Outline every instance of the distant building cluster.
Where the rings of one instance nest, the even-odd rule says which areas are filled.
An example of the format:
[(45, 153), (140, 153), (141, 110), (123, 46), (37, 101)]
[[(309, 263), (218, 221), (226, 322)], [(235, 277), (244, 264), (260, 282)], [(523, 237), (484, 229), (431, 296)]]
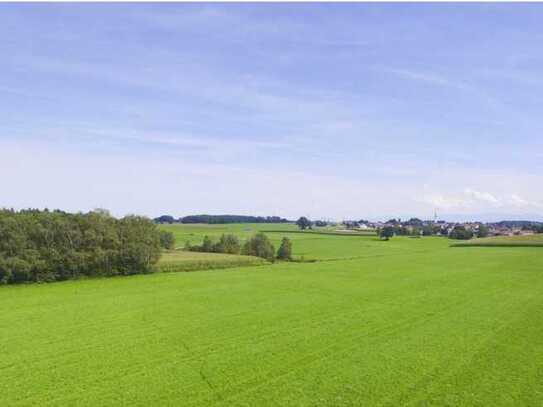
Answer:
[(365, 220), (354, 221), (350, 220), (344, 221), (340, 224), (347, 230), (360, 230), (375, 229), (379, 230), (385, 227), (392, 227), (396, 230), (396, 234), (415, 235), (413, 234), (429, 235), (448, 236), (456, 229), (462, 229), (470, 233), (474, 236), (486, 237), (487, 236), (500, 236), (531, 235), (535, 233), (543, 233), (543, 223), (530, 221), (504, 221), (491, 223), (479, 222), (451, 222), (443, 220), (421, 220), (417, 218), (412, 218), (406, 221), (399, 219), (391, 219), (385, 222), (379, 221), (374, 222)]

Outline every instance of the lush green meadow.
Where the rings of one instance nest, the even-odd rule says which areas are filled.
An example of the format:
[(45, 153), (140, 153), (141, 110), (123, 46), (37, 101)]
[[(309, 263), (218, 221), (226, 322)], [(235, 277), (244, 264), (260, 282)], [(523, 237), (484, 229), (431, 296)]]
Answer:
[[(284, 406), (436, 405), (493, 406), (543, 405), (543, 248), (534, 247), (450, 247), (449, 239), (396, 237), (385, 243), (372, 236), (345, 236), (297, 233), (292, 225), (281, 225), (285, 231), (268, 233), (276, 245), (283, 236), (292, 238), (295, 257), (320, 260), (313, 263), (284, 263), (187, 273), (165, 273), (42, 284), (0, 287), (0, 372), (0, 405), (13, 406), (83, 405)], [(259, 230), (278, 230), (278, 225), (164, 226), (174, 231), (181, 247), (186, 239), (198, 244), (205, 234), (216, 237), (233, 232), (244, 238)]]
[(221, 224), (217, 225), (199, 224), (168, 224), (160, 225), (160, 229), (170, 231), (175, 235), (177, 246), (182, 248), (186, 242), (193, 244), (199, 244), (205, 235), (215, 239), (219, 238), (221, 234), (231, 233), (236, 235), (241, 239), (245, 239), (259, 231), (278, 230), (296, 232), (300, 229), (294, 224), (277, 224), (256, 223), (252, 224)]
[(531, 247), (543, 247), (543, 234), (534, 234), (536, 235), (514, 236), (500, 236), (476, 239), (472, 239), (467, 241), (456, 243), (455, 246), (490, 247), (524, 247), (522, 246)]
[(286, 236), (293, 241), (295, 258), (309, 260), (316, 259), (320, 260), (333, 259), (355, 258), (378, 254), (379, 250), (384, 249), (390, 250), (398, 247), (398, 243), (390, 242), (390, 245), (384, 246), (375, 233), (369, 233), (356, 235), (336, 233), (328, 229), (300, 232), (297, 226), (293, 224), (244, 224), (210, 225), (197, 224), (193, 225), (161, 225), (162, 229), (174, 232), (178, 248), (182, 248), (186, 241), (193, 245), (199, 244), (206, 235), (216, 240), (224, 233), (232, 233), (244, 240), (259, 231), (266, 232), (277, 249), (282, 238)]

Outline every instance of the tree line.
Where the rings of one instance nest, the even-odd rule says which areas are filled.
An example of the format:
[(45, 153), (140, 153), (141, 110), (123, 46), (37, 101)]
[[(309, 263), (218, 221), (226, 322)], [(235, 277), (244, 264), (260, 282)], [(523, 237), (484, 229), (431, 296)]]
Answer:
[(118, 219), (111, 216), (106, 211), (98, 210), (87, 213), (70, 214), (62, 211), (34, 210), (0, 210), (0, 283), (8, 284), (13, 283), (55, 281), (71, 279), (86, 276), (107, 276), (139, 274), (152, 272), (160, 257), (162, 247), (174, 247), (173, 235), (160, 232), (155, 224), (148, 218), (132, 215)]
[(285, 223), (289, 222), (287, 219), (276, 216), (269, 216), (265, 217), (257, 216), (231, 215), (207, 215), (191, 215), (183, 217), (177, 219), (170, 215), (163, 215), (154, 219), (155, 223), (166, 223), (170, 224), (174, 223), (195, 224), (219, 224), (242, 223)]
[(389, 224), (379, 229), (377, 232), (381, 237), (404, 236), (428, 236), (435, 235), (439, 233), (442, 234), (443, 232), (442, 228), (438, 225), (428, 224), (421, 226), (405, 226), (400, 224), (392, 225)]
[(377, 230), (377, 234), (384, 240), (388, 240), (394, 236), (429, 236), (439, 234), (442, 236), (446, 236), (451, 239), (462, 240), (468, 240), (474, 237), (483, 238), (489, 236), (489, 228), (484, 224), (479, 225), (478, 230), (474, 231), (467, 229), (462, 225), (457, 225), (449, 232), (441, 227), (440, 225), (432, 224), (426, 224), (421, 227), (417, 226), (409, 227), (399, 225), (387, 225)]
[(203, 240), (201, 245), (192, 245), (188, 241), (185, 246), (185, 250), (202, 252), (215, 253), (240, 254), (260, 257), (272, 262), (276, 259), (287, 261), (292, 260), (292, 242), (287, 237), (283, 237), (279, 248), (276, 252), (273, 244), (264, 233), (260, 232), (251, 237), (242, 245), (238, 237), (232, 234), (222, 234), (218, 241), (214, 241), (208, 236), (204, 236)]

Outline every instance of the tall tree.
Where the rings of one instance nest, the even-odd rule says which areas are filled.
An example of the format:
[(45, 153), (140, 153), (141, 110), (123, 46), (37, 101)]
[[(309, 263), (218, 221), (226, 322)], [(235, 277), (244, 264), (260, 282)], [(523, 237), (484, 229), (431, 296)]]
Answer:
[(296, 221), (296, 223), (301, 230), (310, 229), (312, 228), (312, 222), (307, 218), (303, 216)]
[(292, 242), (287, 237), (283, 237), (281, 244), (277, 252), (277, 258), (281, 260), (285, 260), (289, 261), (292, 260)]
[(392, 237), (394, 236), (394, 231), (395, 233), (394, 227), (390, 226), (385, 226), (380, 230), (379, 234), (380, 238), (387, 241)]

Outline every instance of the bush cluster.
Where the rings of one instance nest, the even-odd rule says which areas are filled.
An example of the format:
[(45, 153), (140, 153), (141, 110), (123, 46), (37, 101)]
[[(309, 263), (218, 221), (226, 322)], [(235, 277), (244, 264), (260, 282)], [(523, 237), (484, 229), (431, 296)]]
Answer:
[(242, 254), (260, 257), (273, 262), (275, 257), (275, 250), (274, 246), (269, 239), (265, 234), (260, 232), (256, 234), (247, 240), (243, 246), (242, 250)]
[(385, 226), (377, 231), (378, 234), (381, 239), (389, 241), (388, 240), (395, 235), (395, 228), (392, 226)]
[(185, 246), (185, 250), (195, 251), (199, 252), (218, 253), (236, 254), (240, 254), (241, 246), (239, 239), (235, 235), (229, 234), (222, 234), (218, 242), (214, 242), (212, 239), (207, 236), (204, 236), (203, 241), (201, 245), (190, 245), (189, 241)]
[(286, 236), (282, 240), (281, 245), (276, 254), (274, 246), (266, 235), (260, 232), (251, 237), (242, 246), (237, 236), (230, 234), (224, 234), (220, 237), (219, 241), (215, 242), (207, 236), (204, 237), (201, 245), (191, 245), (188, 241), (184, 249), (192, 251), (216, 253), (240, 254), (260, 257), (273, 262), (276, 258), (282, 260), (292, 260), (292, 243)]
[(467, 229), (463, 226), (458, 225), (454, 227), (452, 231), (448, 234), (450, 239), (463, 240), (467, 240), (471, 239), (474, 235), (473, 231)]
[(121, 219), (116, 219), (104, 211), (95, 211), (84, 214), (71, 214), (60, 211), (23, 210), (18, 212), (10, 210), (0, 210), (0, 282), (5, 284), (27, 282), (55, 281), (76, 278), (83, 276), (106, 276), (150, 273), (159, 259), (161, 251), (161, 238), (156, 225), (149, 219), (137, 216), (127, 216)]
[(170, 250), (175, 248), (175, 237), (173, 233), (168, 231), (160, 231), (160, 236), (159, 234), (160, 241), (160, 245), (163, 249), (167, 249)]

